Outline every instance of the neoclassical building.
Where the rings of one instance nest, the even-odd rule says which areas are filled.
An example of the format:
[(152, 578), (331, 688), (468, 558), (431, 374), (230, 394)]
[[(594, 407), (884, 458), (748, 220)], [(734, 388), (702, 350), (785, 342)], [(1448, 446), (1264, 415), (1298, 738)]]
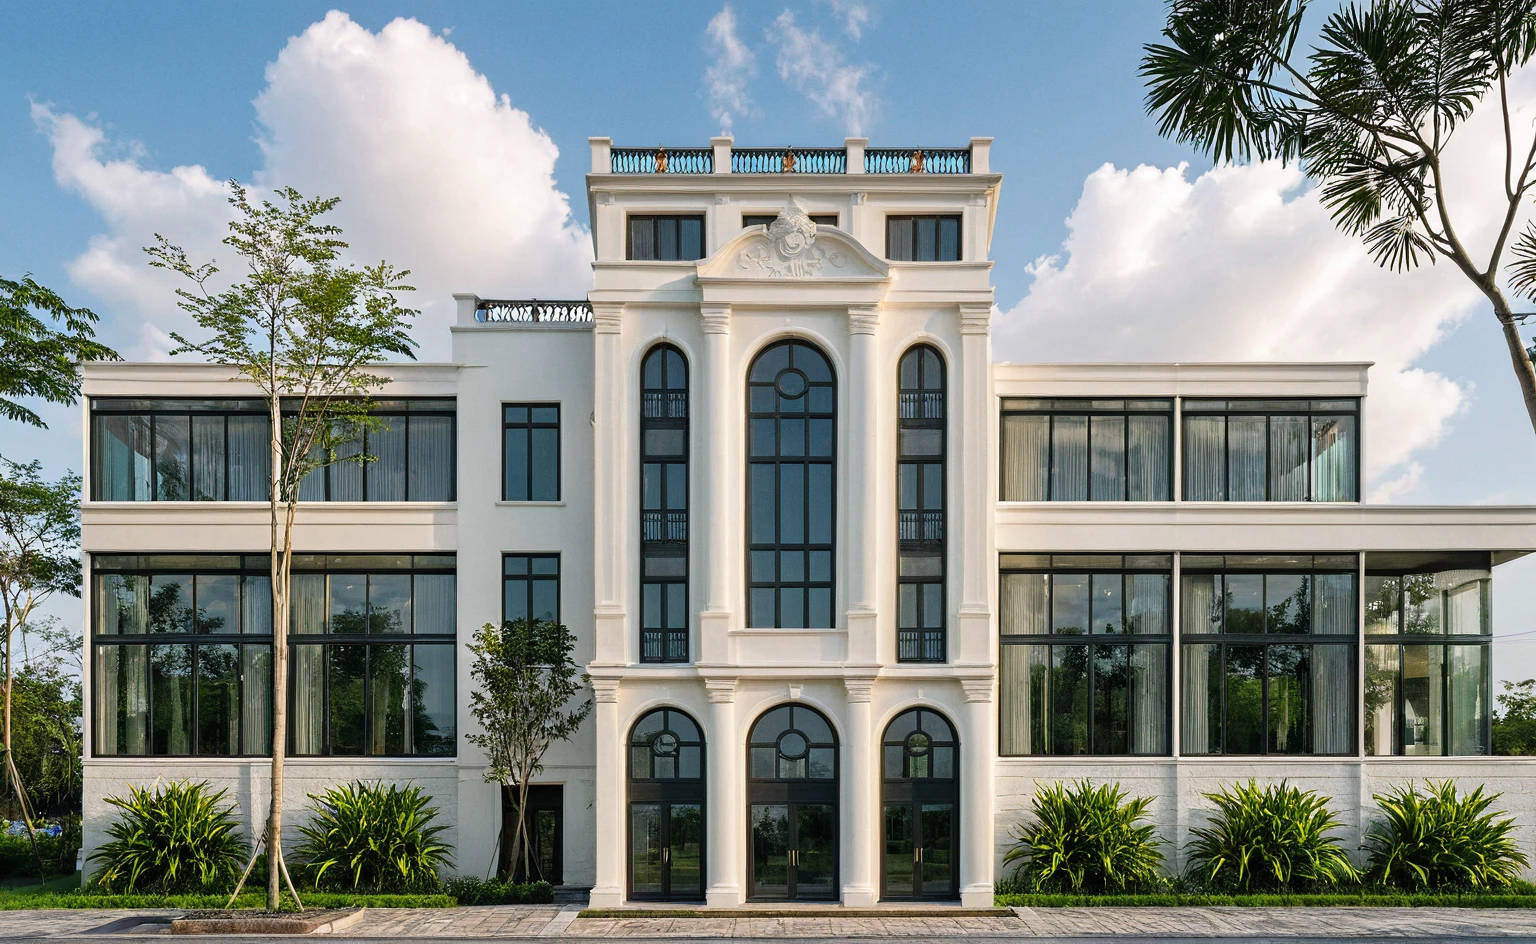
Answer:
[[(493, 860), (501, 809), (469, 731), (467, 639), (481, 624), (526, 616), (560, 619), (575, 632), (596, 706), (577, 738), (552, 750), (533, 796), (542, 874), (606, 907), (654, 898), (729, 906), (757, 900), (990, 902), (1009, 834), (1039, 784), (1087, 776), (1149, 795), (1173, 865), (1208, 791), (1238, 778), (1290, 779), (1328, 792), (1357, 840), (1381, 788), (1415, 778), (1452, 776), (1490, 784), (1526, 825), (1536, 821), (1527, 761), (1490, 757), (1493, 568), (1536, 547), (1536, 508), (1374, 506), (1363, 501), (1367, 363), (993, 364), (990, 244), (1001, 186), (984, 137), (958, 148), (743, 149), (720, 137), (705, 148), (625, 149), (594, 137), (587, 188), (596, 258), (587, 299), (559, 302), (458, 297), (451, 364), (388, 364), (367, 464), (336, 465), (305, 484), (296, 535), (287, 809), (328, 784), (362, 778), (421, 784), (449, 824), (457, 871), (482, 876)], [(93, 364), (85, 372), (86, 847), (102, 842), (110, 795), (157, 778), (203, 778), (225, 788), (250, 822), (263, 817), (271, 719), (264, 412), (227, 369), (204, 364)]]

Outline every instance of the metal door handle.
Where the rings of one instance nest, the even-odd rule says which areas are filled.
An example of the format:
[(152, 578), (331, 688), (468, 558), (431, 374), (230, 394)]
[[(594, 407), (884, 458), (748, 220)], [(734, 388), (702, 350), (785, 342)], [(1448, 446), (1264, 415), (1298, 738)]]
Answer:
[(662, 858), (663, 864), (669, 864), (670, 858), (670, 847), (664, 847), (662, 851)]

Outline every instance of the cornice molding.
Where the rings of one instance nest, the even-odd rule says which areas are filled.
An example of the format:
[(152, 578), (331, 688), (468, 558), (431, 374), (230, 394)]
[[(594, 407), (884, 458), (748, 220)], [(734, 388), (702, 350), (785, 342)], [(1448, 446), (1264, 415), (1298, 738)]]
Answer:
[(873, 335), (878, 327), (880, 310), (878, 306), (861, 306), (848, 306), (849, 331), (850, 335)]
[(737, 685), (737, 680), (733, 678), (715, 678), (705, 680), (705, 690), (709, 702), (713, 704), (732, 704), (735, 700)]

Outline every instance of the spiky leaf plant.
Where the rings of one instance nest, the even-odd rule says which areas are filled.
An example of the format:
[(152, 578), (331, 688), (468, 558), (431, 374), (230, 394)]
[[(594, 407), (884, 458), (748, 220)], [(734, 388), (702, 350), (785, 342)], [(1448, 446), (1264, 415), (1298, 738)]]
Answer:
[(1054, 783), (1037, 792), (1032, 801), (1033, 822), (1015, 827), (1012, 834), (1017, 844), (1005, 854), (1004, 865), (1015, 863), (1014, 880), (1036, 892), (1075, 892), (1134, 891), (1149, 888), (1161, 880), (1160, 868), (1163, 858), (1153, 824), (1145, 823), (1150, 797), (1128, 797), (1119, 784), (1093, 784), (1085, 779), (1072, 784)]
[(319, 890), (404, 893), (434, 891), (439, 887), (439, 869), (451, 863), (449, 847), (437, 839), (446, 827), (434, 824), (438, 811), (419, 787), (358, 781), (334, 787), (320, 795), (311, 794), (313, 815), (307, 824), (297, 827), (304, 839), (295, 850), (303, 876)]
[(1217, 815), (1208, 827), (1193, 827), (1187, 848), (1191, 878), (1206, 885), (1229, 891), (1292, 891), (1353, 881), (1360, 877), (1339, 842), (1330, 834), (1342, 825), (1323, 797), (1283, 782), (1262, 787), (1252, 780), (1203, 795), (1217, 806)]
[(1439, 783), (1427, 782), (1424, 794), (1413, 783), (1373, 797), (1385, 818), (1374, 823), (1364, 839), (1369, 853), (1367, 875), (1374, 882), (1406, 889), (1479, 889), (1512, 884), (1529, 863), (1512, 838), (1516, 822), (1502, 813), (1487, 810), (1502, 794), (1485, 795), (1481, 784), (1469, 793), (1460, 793), (1455, 783), (1449, 780)]
[(89, 859), (103, 863), (93, 880), (102, 888), (114, 892), (155, 892), (174, 893), (227, 888), (238, 876), (249, 850), (231, 806), (225, 803), (226, 790), (214, 791), (207, 782), (174, 781), (148, 789), (130, 786), (128, 797), (109, 797), (104, 801), (122, 812), (105, 830), (111, 840), (96, 850)]

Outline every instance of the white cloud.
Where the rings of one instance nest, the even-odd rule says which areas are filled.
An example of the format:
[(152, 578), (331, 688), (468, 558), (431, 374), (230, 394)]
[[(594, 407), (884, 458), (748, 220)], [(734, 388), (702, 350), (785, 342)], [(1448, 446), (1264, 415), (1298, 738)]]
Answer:
[(834, 16), (840, 20), (845, 31), (856, 41), (861, 40), (863, 31), (873, 25), (873, 11), (869, 3), (859, 0), (827, 0)]
[[(409, 304), (423, 311), (416, 330), (423, 360), (446, 357), (454, 291), (472, 291), (486, 297), (579, 297), (590, 284), (591, 244), (553, 178), (557, 147), (506, 95), (499, 95), (454, 46), (416, 20), (397, 19), (375, 34), (334, 11), (288, 42), (266, 71), (266, 85), (255, 100), (264, 165), (253, 172), (258, 192), (290, 184), (306, 194), (342, 197), (331, 218), (344, 229), (355, 259), (368, 263), (382, 258), (412, 270)], [(108, 158), (113, 147), (98, 126), (35, 104), (33, 118), (54, 146), (54, 173), (60, 185), (80, 193), (103, 217), (107, 227), (71, 265), (70, 275), (79, 286), (106, 300), (117, 319), (141, 324), (123, 348), (129, 357), (155, 357), (168, 348), (165, 330), (188, 326), (187, 317), (174, 308), (170, 279), (146, 265), (141, 250), (157, 231), (184, 245), (194, 257), (231, 261), (220, 243), (229, 214), (224, 185), (200, 165), (161, 171), (144, 167), (140, 157)]]
[(808, 97), (824, 115), (840, 120), (848, 135), (861, 135), (867, 131), (878, 105), (878, 97), (867, 86), (872, 74), (870, 66), (848, 64), (838, 46), (822, 38), (818, 30), (804, 31), (798, 25), (792, 11), (784, 10), (767, 32), (767, 38), (779, 49), (776, 62), (780, 77)]
[(730, 132), (735, 118), (750, 113), (754, 104), (747, 93), (748, 82), (757, 74), (755, 53), (742, 42), (737, 33), (737, 22), (733, 9), (727, 4), (707, 24), (706, 34), (712, 46), (713, 61), (704, 75), (712, 112), (721, 125), (722, 133)]

